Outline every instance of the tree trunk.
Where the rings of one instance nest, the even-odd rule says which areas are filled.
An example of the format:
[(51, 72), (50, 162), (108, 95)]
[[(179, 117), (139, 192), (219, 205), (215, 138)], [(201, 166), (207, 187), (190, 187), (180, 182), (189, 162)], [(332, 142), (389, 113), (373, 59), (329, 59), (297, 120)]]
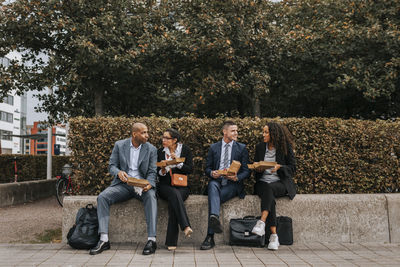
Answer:
[(260, 103), (259, 96), (255, 95), (257, 96), (254, 96), (253, 109), (253, 115), (256, 117), (261, 117), (260, 108)]
[(103, 102), (104, 90), (100, 89), (95, 89), (94, 92), (94, 100), (95, 116), (103, 116)]

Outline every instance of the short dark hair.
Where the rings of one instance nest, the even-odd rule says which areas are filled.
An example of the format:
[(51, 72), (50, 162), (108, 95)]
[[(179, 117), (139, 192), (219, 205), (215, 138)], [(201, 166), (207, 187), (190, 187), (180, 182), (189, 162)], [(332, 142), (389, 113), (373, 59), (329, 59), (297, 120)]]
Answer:
[(177, 139), (177, 143), (181, 141), (181, 136), (179, 132), (175, 129), (171, 128), (169, 128), (165, 131), (168, 132), (171, 136), (171, 138), (176, 139)]
[(237, 125), (236, 123), (231, 120), (227, 120), (226, 122), (225, 120), (222, 126), (222, 130), (223, 130), (231, 126)]

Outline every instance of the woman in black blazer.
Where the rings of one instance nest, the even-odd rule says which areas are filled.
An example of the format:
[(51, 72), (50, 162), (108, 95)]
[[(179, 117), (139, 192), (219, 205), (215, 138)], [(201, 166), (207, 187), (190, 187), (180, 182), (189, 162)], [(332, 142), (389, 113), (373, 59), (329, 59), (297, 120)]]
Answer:
[(189, 237), (193, 230), (191, 229), (184, 202), (189, 197), (189, 188), (180, 186), (172, 186), (170, 172), (188, 175), (192, 173), (193, 169), (193, 157), (190, 148), (180, 142), (180, 135), (178, 131), (174, 129), (167, 129), (163, 134), (162, 140), (163, 148), (158, 149), (158, 162), (165, 160), (171, 160), (175, 158), (185, 158), (184, 163), (180, 163), (176, 165), (170, 165), (165, 168), (157, 168), (159, 181), (157, 187), (159, 196), (168, 202), (168, 213), (169, 215), (166, 240), (165, 244), (168, 248), (168, 250), (175, 250), (177, 245), (179, 230), (179, 225), (185, 236)]
[(261, 218), (254, 227), (252, 232), (261, 236), (265, 235), (265, 225), (270, 226), (271, 234), (269, 240), (268, 249), (273, 250), (277, 250), (279, 246), (279, 241), (276, 232), (276, 219), (275, 198), (287, 196), (292, 200), (296, 193), (296, 187), (294, 183), (293, 178), (296, 168), (296, 162), (293, 150), (294, 144), (292, 136), (286, 127), (274, 122), (269, 122), (263, 129), (263, 133), (264, 141), (256, 146), (254, 162), (262, 161), (277, 162), (274, 168), (268, 169), (264, 171), (261, 169), (256, 169), (255, 175), (256, 181), (254, 188), (256, 193), (261, 199)]

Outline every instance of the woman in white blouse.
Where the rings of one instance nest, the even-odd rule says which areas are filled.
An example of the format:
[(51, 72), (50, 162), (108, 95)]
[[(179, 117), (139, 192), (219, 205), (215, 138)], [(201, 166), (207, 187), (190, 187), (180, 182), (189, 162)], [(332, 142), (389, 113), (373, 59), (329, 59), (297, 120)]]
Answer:
[(175, 186), (171, 185), (171, 174), (177, 173), (187, 175), (191, 174), (193, 170), (193, 158), (192, 153), (189, 147), (181, 143), (181, 138), (179, 133), (177, 130), (170, 128), (163, 133), (162, 140), (163, 148), (158, 149), (158, 162), (165, 160), (171, 160), (177, 158), (185, 158), (185, 161), (176, 165), (170, 165), (164, 168), (158, 168), (158, 175), (159, 181), (157, 187), (158, 193), (160, 197), (168, 202), (168, 213), (169, 215), (165, 245), (168, 247), (168, 250), (176, 250), (179, 232), (179, 227), (184, 232), (185, 236), (189, 237), (193, 230), (191, 229), (184, 202), (189, 196), (189, 187)]

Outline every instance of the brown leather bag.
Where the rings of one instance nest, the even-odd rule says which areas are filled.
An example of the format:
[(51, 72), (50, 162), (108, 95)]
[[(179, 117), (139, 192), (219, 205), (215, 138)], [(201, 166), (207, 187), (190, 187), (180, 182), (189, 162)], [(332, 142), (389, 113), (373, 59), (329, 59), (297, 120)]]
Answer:
[(176, 174), (172, 174), (172, 171), (170, 170), (171, 181), (171, 185), (173, 186), (177, 186), (186, 187), (187, 185), (187, 175), (175, 173)]

